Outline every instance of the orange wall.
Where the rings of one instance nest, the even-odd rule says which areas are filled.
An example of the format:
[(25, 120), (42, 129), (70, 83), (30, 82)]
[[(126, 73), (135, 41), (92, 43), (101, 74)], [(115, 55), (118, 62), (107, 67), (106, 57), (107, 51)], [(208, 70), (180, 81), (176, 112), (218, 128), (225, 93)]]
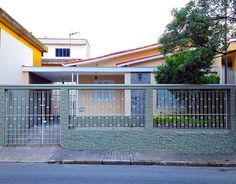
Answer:
[(79, 93), (79, 103), (78, 101), (79, 106), (83, 108), (84, 110), (83, 112), (79, 112), (80, 115), (93, 115), (91, 116), (98, 115), (96, 116), (103, 115), (124, 115), (125, 111), (125, 107), (124, 90), (111, 90), (113, 94), (113, 99), (112, 99), (109, 101), (97, 101), (94, 99), (93, 98), (94, 93), (96, 93), (96, 90), (80, 90)]
[(134, 59), (153, 55), (160, 53), (159, 52), (157, 49), (158, 48), (154, 48), (152, 49), (151, 49), (139, 52), (126, 55), (125, 55), (110, 59), (96, 63), (87, 64), (85, 65), (81, 65), (81, 67), (115, 67), (117, 63), (123, 62), (125, 61)]
[(130, 66), (135, 67), (154, 67), (159, 66), (164, 62), (164, 58), (160, 59), (157, 59), (150, 61), (143, 62), (130, 65)]

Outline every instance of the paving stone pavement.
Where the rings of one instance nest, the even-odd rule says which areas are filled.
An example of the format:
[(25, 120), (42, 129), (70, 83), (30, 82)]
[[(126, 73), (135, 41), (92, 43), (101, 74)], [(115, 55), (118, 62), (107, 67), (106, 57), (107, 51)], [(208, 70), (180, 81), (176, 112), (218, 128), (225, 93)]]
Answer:
[(12, 146), (10, 147), (0, 147), (0, 162), (48, 162), (48, 161), (59, 149), (59, 147), (57, 146), (44, 146), (38, 147), (20, 146), (15, 146), (17, 147)]
[(63, 164), (93, 164), (134, 165), (164, 165), (187, 166), (206, 166), (229, 167), (236, 167), (236, 153), (228, 154), (200, 154), (178, 153), (172, 153), (163, 151), (149, 152), (132, 152), (110, 151), (103, 152), (101, 151), (76, 151), (63, 149), (57, 146), (44, 146), (38, 147), (20, 146), (12, 147), (0, 147), (0, 162), (12, 162), (16, 163), (31, 162), (58, 163)]

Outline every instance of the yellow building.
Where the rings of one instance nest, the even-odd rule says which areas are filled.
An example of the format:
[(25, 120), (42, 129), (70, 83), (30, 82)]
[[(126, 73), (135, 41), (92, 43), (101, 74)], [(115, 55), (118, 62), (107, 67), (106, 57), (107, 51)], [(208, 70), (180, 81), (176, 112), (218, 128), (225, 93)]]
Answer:
[(0, 65), (1, 63), (0, 71), (0, 84), (28, 84), (32, 80), (36, 77), (28, 73), (22, 73), (22, 66), (31, 66), (36, 67), (41, 66), (41, 57), (43, 53), (47, 51), (47, 47), (44, 45), (28, 31), (23, 27), (2, 9), (0, 7)]
[[(236, 84), (236, 42), (234, 41), (232, 41), (229, 45), (228, 49), (227, 58), (228, 65), (227, 72), (227, 83), (230, 84)], [(217, 55), (215, 59), (213, 65), (214, 72), (216, 72), (220, 77), (220, 83), (223, 84), (225, 83), (225, 56), (223, 55)]]

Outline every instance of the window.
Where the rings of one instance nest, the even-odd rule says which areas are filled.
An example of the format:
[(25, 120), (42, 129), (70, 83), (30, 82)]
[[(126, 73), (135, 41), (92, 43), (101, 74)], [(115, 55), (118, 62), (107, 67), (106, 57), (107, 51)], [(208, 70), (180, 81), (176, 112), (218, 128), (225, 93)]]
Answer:
[(56, 48), (56, 57), (70, 57), (70, 49), (66, 48)]
[[(95, 101), (111, 101), (113, 100), (114, 92), (113, 90), (94, 90), (92, 96), (93, 94), (92, 99)], [(93, 83), (96, 84), (114, 84), (114, 81), (110, 80), (94, 80)]]

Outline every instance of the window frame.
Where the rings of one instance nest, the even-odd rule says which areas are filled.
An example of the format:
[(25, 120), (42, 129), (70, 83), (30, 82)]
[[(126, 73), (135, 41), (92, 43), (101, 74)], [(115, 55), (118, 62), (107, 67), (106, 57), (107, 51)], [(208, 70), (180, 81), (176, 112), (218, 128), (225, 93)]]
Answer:
[(70, 48), (55, 48), (55, 57), (70, 57), (71, 52), (70, 54)]
[[(93, 90), (92, 95), (92, 100), (98, 102), (106, 102), (113, 101), (114, 99), (114, 90)], [(114, 81), (112, 80), (99, 80), (95, 79), (97, 80), (93, 80), (93, 84), (105, 84), (109, 85), (110, 84), (114, 84)]]

